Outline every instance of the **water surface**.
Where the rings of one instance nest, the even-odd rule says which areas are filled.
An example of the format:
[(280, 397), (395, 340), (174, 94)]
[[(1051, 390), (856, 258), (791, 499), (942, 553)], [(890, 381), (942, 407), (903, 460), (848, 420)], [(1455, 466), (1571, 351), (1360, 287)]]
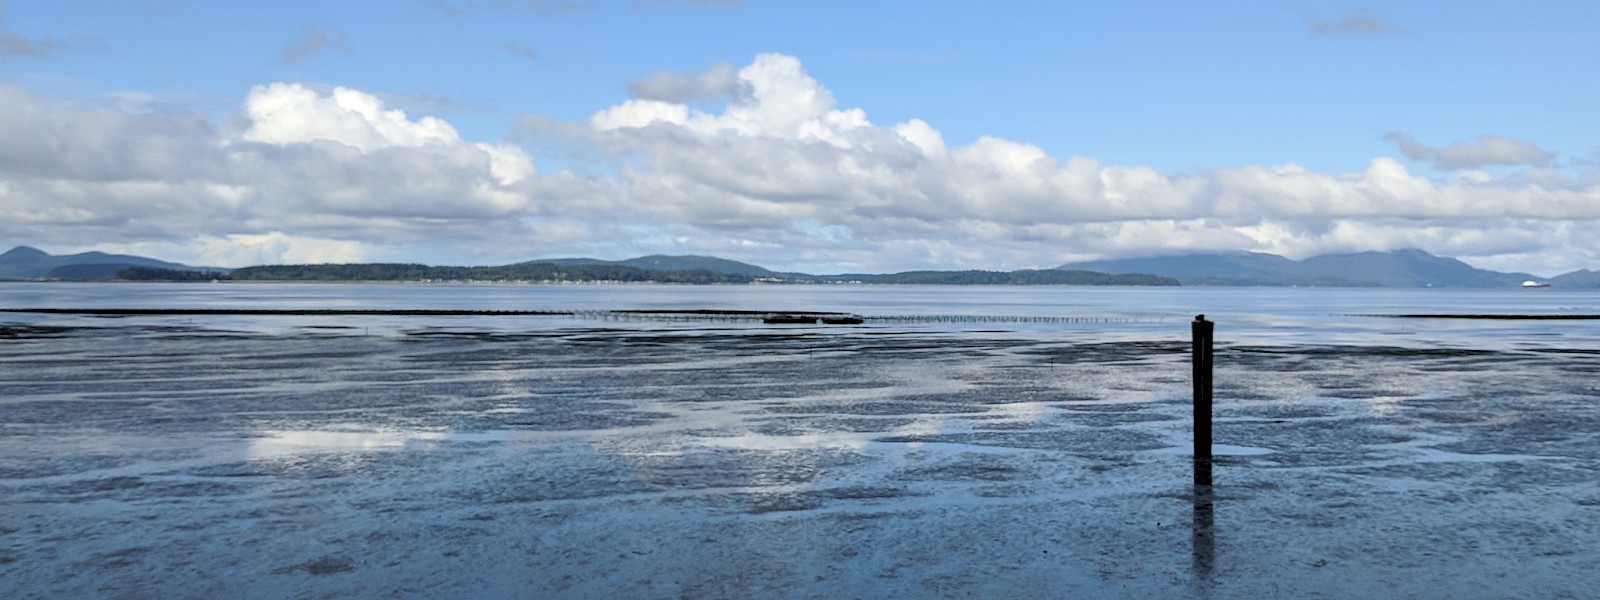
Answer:
[[(18, 597), (568, 597), (825, 598), (848, 597), (1582, 597), (1600, 583), (1600, 438), (1597, 322), (1410, 321), (1349, 316), (1377, 312), (1594, 312), (1592, 295), (1571, 292), (1189, 288), (992, 288), (909, 286), (526, 286), (282, 284), (28, 284), (0, 284), (0, 306), (202, 308), (728, 309), (841, 311), (871, 316), (1084, 317), (1075, 322), (909, 321), (838, 327), (555, 317), (98, 317), (3, 314), (0, 325), (0, 576)], [(1203, 557), (1189, 482), (1188, 321), (1200, 312), (1217, 321), (1217, 488)]]

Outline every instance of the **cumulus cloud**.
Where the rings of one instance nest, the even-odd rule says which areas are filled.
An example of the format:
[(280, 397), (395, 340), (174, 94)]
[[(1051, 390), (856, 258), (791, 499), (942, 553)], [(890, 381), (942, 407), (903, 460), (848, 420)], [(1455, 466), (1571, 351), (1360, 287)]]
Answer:
[(1555, 158), (1555, 154), (1541, 148), (1533, 142), (1489, 134), (1478, 136), (1475, 142), (1458, 141), (1443, 147), (1427, 146), (1400, 132), (1392, 132), (1385, 135), (1383, 139), (1394, 142), (1401, 153), (1411, 159), (1428, 162), (1436, 168), (1442, 170), (1480, 169), (1489, 166), (1511, 166), (1544, 164)]
[(366, 151), (390, 145), (420, 146), (430, 141), (447, 143), (460, 140), (456, 130), (440, 119), (429, 117), (412, 120), (403, 111), (386, 108), (381, 100), (372, 95), (348, 88), (337, 88), (325, 95), (299, 84), (276, 83), (257, 87), (250, 92), (243, 109), (251, 126), (241, 134), (245, 140), (284, 144), (322, 140), (342, 143)]
[[(530, 156), (513, 144), (464, 141), (451, 125), (430, 117), (412, 118), (365, 93), (340, 87), (324, 94), (297, 84), (270, 84), (253, 89), (240, 110), (241, 130), (226, 134), (200, 115), (130, 114), (115, 109), (54, 102), (13, 87), (0, 87), (0, 198), (0, 238), (32, 241), (39, 231), (50, 231), (53, 241), (97, 245), (187, 240), (197, 257), (230, 257), (216, 250), (221, 239), (235, 245), (278, 250), (279, 259), (306, 255), (307, 247), (354, 249), (444, 239), (468, 242), (521, 233), (521, 225), (503, 218), (537, 212), (540, 183)], [(263, 246), (260, 240), (275, 233), (277, 242)]]
[(288, 235), (278, 230), (259, 234), (200, 235), (184, 244), (168, 242), (145, 242), (102, 244), (100, 249), (113, 253), (152, 256), (184, 255), (193, 257), (189, 261), (197, 266), (285, 264), (352, 263), (370, 260), (377, 250), (359, 242), (321, 239)]
[(110, 107), (82, 107), (71, 110), (52, 109), (47, 100), (18, 87), (0, 85), (0, 150), (0, 170), (12, 184), (20, 177), (41, 177), (53, 180), (105, 182), (135, 180), (175, 181), (191, 178), (207, 178), (221, 171), (223, 166), (210, 154), (215, 147), (210, 141), (217, 133), (210, 122), (198, 116), (141, 114)]
[[(257, 86), (243, 99), (234, 120), (220, 125), (198, 115), (143, 113), (60, 102), (9, 86), (0, 91), (0, 239), (58, 247), (71, 239), (77, 248), (158, 243), (185, 250), (160, 256), (230, 266), (248, 262), (374, 259), (436, 262), (465, 255), (496, 263), (565, 254), (620, 258), (652, 253), (716, 254), (776, 268), (826, 272), (945, 268), (1035, 268), (1091, 258), (1222, 250), (1256, 250), (1301, 257), (1324, 252), (1415, 247), (1501, 265), (1596, 266), (1600, 259), (1585, 233), (1600, 225), (1600, 181), (1537, 168), (1499, 175), (1468, 169), (1437, 180), (1412, 171), (1395, 158), (1377, 157), (1355, 172), (1326, 173), (1291, 165), (1245, 165), (1175, 176), (1138, 165), (1109, 165), (1087, 156), (1054, 156), (1032, 143), (990, 136), (953, 144), (933, 124), (917, 119), (881, 124), (840, 101), (793, 56), (765, 53), (732, 72), (731, 92), (716, 103), (668, 93), (627, 99), (573, 124), (528, 115), (524, 134), (572, 148), (567, 161), (592, 161), (564, 171), (541, 172), (520, 145), (466, 139), (445, 119), (406, 112), (363, 90), (280, 83)], [(1429, 149), (1425, 159), (1455, 165), (1508, 163), (1466, 158), (1452, 147)], [(1501, 146), (1482, 140), (1468, 146), (1482, 152)]]
[(332, 28), (316, 27), (308, 30), (281, 51), (280, 56), (285, 63), (298, 63), (331, 51), (346, 51), (350, 49), (344, 33), (337, 29)]
[[(1595, 189), (1553, 180), (1534, 185), (1472, 177), (1435, 182), (1388, 158), (1375, 158), (1363, 172), (1330, 174), (1312, 172), (1294, 165), (1249, 165), (1175, 177), (1145, 167), (1104, 165), (1088, 157), (1055, 158), (1032, 144), (986, 136), (964, 146), (949, 147), (936, 128), (918, 119), (887, 126), (872, 124), (860, 109), (845, 109), (791, 57), (765, 54), (737, 72), (738, 91), (719, 114), (664, 99), (634, 99), (596, 112), (589, 121), (597, 145), (618, 155), (644, 157), (621, 173), (632, 202), (668, 219), (729, 231), (761, 231), (766, 240), (784, 236), (773, 224), (804, 223), (835, 232), (830, 241), (866, 239), (882, 247), (896, 241), (944, 241), (965, 248), (987, 248), (990, 261), (1002, 255), (1001, 248), (1032, 246), (1035, 258), (1008, 266), (1038, 265), (1049, 244), (1074, 248), (1078, 254), (1253, 249), (1298, 255), (1347, 250), (1364, 243), (1384, 249), (1411, 246), (1453, 251), (1490, 236), (1364, 237), (1381, 223), (1395, 231), (1417, 231), (1465, 220), (1536, 222), (1541, 219), (1599, 219)], [(1449, 164), (1464, 164), (1464, 152), (1440, 151)], [(960, 256), (923, 245), (927, 258)], [(1528, 235), (1513, 233), (1504, 239), (1527, 239)]]

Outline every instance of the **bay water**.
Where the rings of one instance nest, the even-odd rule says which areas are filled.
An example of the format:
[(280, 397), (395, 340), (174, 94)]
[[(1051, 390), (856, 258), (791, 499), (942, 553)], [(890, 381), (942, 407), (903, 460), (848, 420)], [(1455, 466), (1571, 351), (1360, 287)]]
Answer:
[[(1600, 313), (1593, 291), (775, 285), (771, 286), (360, 284), (102, 284), (0, 283), (0, 308), (579, 311), (577, 316), (207, 315), (114, 316), (0, 312), (0, 576), (15, 597), (430, 597), (653, 598), (1028, 597), (1584, 597), (1600, 580), (1600, 321), (1401, 319), (1370, 315), (1409, 313)], [(1217, 323), (1216, 497), (1202, 536), (1189, 482), (1189, 322), (1199, 313)], [(618, 310), (822, 311), (861, 314), (862, 326), (772, 326), (753, 321), (606, 316)]]

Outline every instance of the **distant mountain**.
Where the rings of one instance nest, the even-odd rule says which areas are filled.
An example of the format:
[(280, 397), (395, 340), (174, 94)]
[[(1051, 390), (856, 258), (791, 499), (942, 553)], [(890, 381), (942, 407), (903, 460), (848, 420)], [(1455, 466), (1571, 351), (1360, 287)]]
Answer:
[(1553, 288), (1593, 289), (1600, 288), (1600, 271), (1589, 270), (1585, 269), (1561, 275), (1547, 281)]
[[(700, 284), (721, 283), (750, 283), (752, 278), (738, 274), (715, 273), (702, 269), (687, 271), (653, 271), (625, 265), (602, 262), (583, 264), (559, 264), (552, 262), (537, 261), (510, 265), (469, 267), (387, 263), (292, 265), (265, 265), (240, 268), (220, 279), (276, 281), (452, 281), (645, 282)], [(186, 273), (167, 271), (142, 271), (134, 269), (118, 275), (127, 279), (172, 281), (186, 279)]]
[(113, 274), (120, 279), (140, 281), (189, 281), (213, 279), (283, 281), (451, 281), (646, 282), (699, 284), (722, 283), (835, 283), (979, 285), (1179, 285), (1176, 279), (1142, 274), (1112, 274), (1063, 270), (975, 271), (918, 271), (889, 274), (821, 275), (776, 272), (754, 265), (715, 257), (654, 255), (619, 261), (578, 258), (545, 259), (500, 266), (460, 267), (378, 263), (295, 265), (268, 265), (245, 267), (214, 278), (211, 273), (140, 267), (123, 269)]
[(1522, 282), (1536, 277), (1526, 273), (1505, 273), (1474, 268), (1456, 259), (1435, 256), (1423, 251), (1411, 249), (1388, 252), (1367, 252), (1312, 257), (1300, 262), (1303, 271), (1315, 277), (1342, 278), (1382, 287), (1519, 287)]
[(1117, 274), (1143, 273), (1175, 278), (1186, 285), (1283, 285), (1277, 282), (1291, 276), (1295, 262), (1277, 255), (1247, 252), (1228, 252), (1151, 258), (1120, 259), (1074, 263), (1058, 266), (1056, 270), (1083, 270)]
[(187, 271), (228, 271), (225, 269), (196, 267), (138, 256), (91, 252), (69, 255), (52, 255), (38, 249), (26, 246), (19, 246), (0, 255), (0, 279), (62, 279), (66, 280), (109, 279), (124, 268), (139, 267)]
[(707, 256), (686, 255), (680, 256), (651, 255), (617, 262), (616, 264), (657, 271), (680, 271), (705, 270), (717, 273), (744, 275), (752, 277), (772, 277), (779, 274), (762, 267), (737, 261)]
[(29, 264), (47, 260), (52, 256), (41, 250), (27, 246), (18, 246), (3, 254), (0, 254), (0, 265), (14, 265)]
[(517, 264), (526, 265), (542, 263), (566, 266), (597, 265), (621, 265), (650, 271), (673, 272), (705, 270), (713, 273), (739, 275), (751, 277), (777, 277), (781, 275), (765, 268), (750, 264), (716, 257), (692, 255), (650, 255), (619, 261), (610, 261), (588, 258), (572, 258), (540, 259)]
[(1042, 271), (1026, 270), (1005, 272), (972, 270), (962, 271), (915, 271), (884, 274), (817, 275), (791, 272), (777, 272), (755, 265), (717, 257), (690, 255), (673, 256), (651, 255), (619, 261), (607, 261), (585, 258), (550, 259), (530, 261), (521, 265), (544, 263), (565, 266), (619, 265), (645, 270), (670, 273), (683, 272), (707, 272), (718, 275), (807, 283), (828, 283), (851, 282), (877, 284), (1001, 285), (1178, 285), (1176, 279), (1140, 274), (1115, 274), (1051, 270)]
[[(1200, 254), (1166, 257), (1093, 261), (1067, 264), (1056, 268), (1098, 271), (1108, 273), (1147, 273), (1175, 278), (1185, 285), (1231, 285), (1353, 287), (1519, 287), (1523, 281), (1537, 278), (1526, 273), (1505, 273), (1474, 268), (1456, 259), (1435, 256), (1421, 250), (1399, 250), (1387, 252), (1366, 252), (1319, 256), (1298, 261), (1271, 254), (1241, 252)], [(1581, 284), (1582, 278), (1575, 273), (1561, 285)], [(1556, 288), (1558, 278), (1550, 283)]]
[(1600, 271), (1580, 270), (1545, 280), (1525, 273), (1505, 273), (1475, 268), (1460, 261), (1415, 250), (1324, 255), (1297, 261), (1266, 253), (1231, 252), (1071, 263), (1043, 271), (919, 271), (885, 274), (816, 275), (772, 271), (756, 265), (709, 256), (683, 255), (653, 255), (616, 261), (587, 258), (542, 259), (498, 267), (430, 267), (422, 265), (269, 265), (236, 270), (190, 266), (138, 256), (94, 252), (57, 256), (24, 245), (0, 254), (0, 279), (46, 279), (69, 280), (121, 279), (182, 281), (218, 279), (304, 280), (437, 280), (640, 281), (683, 283), (742, 283), (760, 281), (827, 283), (1045, 285), (1177, 285), (1368, 287), (1520, 287), (1525, 280), (1547, 281), (1553, 288), (1600, 289)]
[(525, 265), (542, 263), (563, 266), (588, 265), (599, 265), (616, 264), (615, 261), (608, 261), (599, 259), (587, 258), (557, 258), (553, 259), (541, 259), (516, 263), (516, 265)]
[(1081, 285), (1104, 286), (1179, 286), (1177, 279), (1144, 274), (1113, 274), (1076, 270), (1022, 270), (1005, 272), (969, 270), (965, 271), (915, 271), (878, 275), (853, 275), (851, 280), (863, 283), (880, 284), (978, 285)]

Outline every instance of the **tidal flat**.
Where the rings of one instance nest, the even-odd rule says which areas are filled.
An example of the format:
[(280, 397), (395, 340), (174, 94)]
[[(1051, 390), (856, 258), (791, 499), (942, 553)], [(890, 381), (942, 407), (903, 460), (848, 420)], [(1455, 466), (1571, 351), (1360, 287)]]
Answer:
[(1205, 540), (1190, 480), (1190, 371), (1186, 331), (1129, 334), (1111, 342), (1093, 329), (1054, 333), (890, 327), (626, 326), (575, 323), (519, 329), (435, 323), (370, 333), (358, 325), (313, 324), (268, 331), (139, 319), (85, 319), (66, 326), (13, 323), (0, 327), (0, 577), (12, 598), (262, 597), (801, 598), (1325, 597), (1581, 598), (1600, 587), (1600, 358), (1585, 347), (1226, 341), (1216, 353), (1216, 487)]

